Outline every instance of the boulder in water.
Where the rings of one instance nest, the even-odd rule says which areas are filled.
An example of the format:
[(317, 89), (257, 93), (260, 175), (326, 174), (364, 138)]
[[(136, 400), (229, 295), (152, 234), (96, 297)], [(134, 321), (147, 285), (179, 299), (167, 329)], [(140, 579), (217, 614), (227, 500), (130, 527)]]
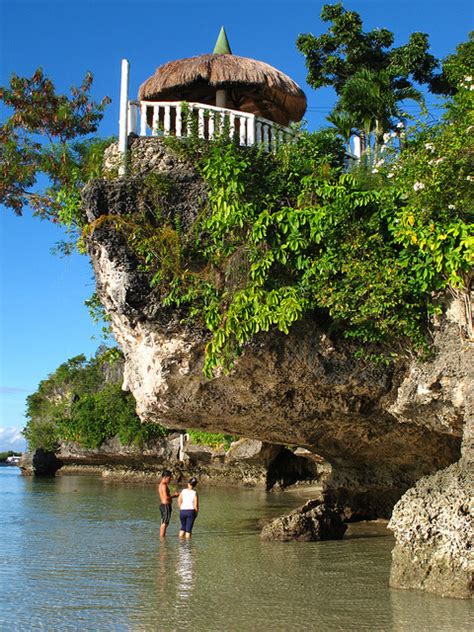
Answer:
[(310, 541), (342, 539), (347, 527), (343, 522), (339, 512), (327, 506), (319, 499), (308, 501), (305, 505), (284, 516), (278, 517), (262, 529), (261, 538), (270, 541), (289, 541), (293, 540), (304, 541)]

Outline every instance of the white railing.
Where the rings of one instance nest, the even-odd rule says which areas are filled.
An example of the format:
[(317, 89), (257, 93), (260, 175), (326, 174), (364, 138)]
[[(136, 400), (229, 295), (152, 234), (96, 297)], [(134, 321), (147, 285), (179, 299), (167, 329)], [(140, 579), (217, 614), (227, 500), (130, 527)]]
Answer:
[(229, 138), (236, 138), (241, 146), (263, 145), (267, 151), (274, 150), (282, 143), (292, 138), (294, 134), (290, 128), (281, 126), (267, 119), (251, 114), (231, 109), (198, 103), (176, 102), (128, 101), (128, 133), (134, 133), (141, 136), (168, 136), (185, 137), (195, 133), (199, 138), (211, 140), (221, 133), (229, 134)]

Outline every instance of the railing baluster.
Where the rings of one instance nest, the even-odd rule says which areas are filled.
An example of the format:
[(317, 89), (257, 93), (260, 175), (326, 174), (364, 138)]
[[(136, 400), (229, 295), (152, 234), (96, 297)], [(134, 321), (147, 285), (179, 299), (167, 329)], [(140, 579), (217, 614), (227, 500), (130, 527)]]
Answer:
[(188, 110), (188, 113), (186, 129), (186, 134), (189, 138), (190, 137), (192, 133), (192, 120), (194, 108), (191, 105)]
[(255, 135), (256, 133), (255, 128), (255, 124), (256, 120), (254, 114), (252, 117), (248, 119), (247, 124), (247, 146), (253, 146), (255, 143)]
[[(191, 135), (196, 128), (197, 133), (200, 138), (213, 139), (226, 128), (231, 139), (237, 135), (240, 146), (251, 146), (255, 144), (263, 144), (266, 151), (274, 151), (282, 144), (291, 140), (294, 136), (292, 130), (264, 118), (251, 114), (198, 103), (190, 103), (185, 118), (183, 102), (139, 102), (130, 101), (128, 107), (128, 128), (130, 132), (137, 130), (141, 136), (146, 136), (149, 122), (152, 136), (158, 136), (174, 134), (178, 137)], [(140, 123), (136, 122), (140, 115)], [(150, 122), (150, 114), (153, 114)]]
[(203, 108), (199, 108), (198, 111), (198, 134), (199, 138), (204, 138), (204, 132), (205, 128), (204, 121), (204, 112)]
[(152, 136), (156, 136), (158, 135), (159, 127), (159, 106), (154, 104), (153, 108), (153, 112), (152, 131)]
[(255, 143), (259, 145), (262, 141), (262, 123), (258, 120), (256, 120), (255, 131)]
[(176, 106), (176, 128), (175, 132), (177, 137), (181, 137), (182, 133), (182, 109), (180, 104)]
[(171, 124), (170, 105), (166, 105), (164, 109), (164, 132), (165, 136), (170, 134)]
[(263, 143), (266, 151), (269, 151), (270, 143), (270, 127), (268, 124), (264, 124), (263, 129)]
[(140, 109), (140, 136), (146, 136), (147, 124), (147, 105), (144, 103), (142, 103)]
[(239, 117), (240, 126), (239, 133), (239, 144), (242, 145), (246, 145), (246, 131), (247, 123), (248, 119), (244, 117)]
[(208, 125), (209, 135), (209, 139), (212, 140), (214, 136), (214, 112), (210, 110), (209, 115)]

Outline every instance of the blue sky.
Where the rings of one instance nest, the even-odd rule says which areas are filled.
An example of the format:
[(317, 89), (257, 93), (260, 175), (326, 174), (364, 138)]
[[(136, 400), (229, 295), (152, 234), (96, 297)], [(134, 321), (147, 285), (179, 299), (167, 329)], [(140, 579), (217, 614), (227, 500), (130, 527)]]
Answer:
[[(160, 65), (169, 60), (211, 52), (220, 28), (224, 24), (234, 53), (265, 61), (287, 73), (306, 91), (308, 98), (308, 126), (312, 129), (322, 125), (334, 101), (331, 89), (315, 91), (306, 86), (304, 60), (294, 45), (297, 35), (304, 32), (323, 33), (327, 28), (318, 18), (324, 2), (297, 0), (207, 0), (181, 0), (177, 2), (122, 2), (118, 0), (46, 1), (0, 0), (0, 84), (4, 86), (12, 72), (30, 76), (39, 65), (62, 92), (80, 82), (86, 71), (92, 71), (95, 77), (93, 91), (96, 99), (108, 94), (113, 100), (98, 131), (103, 137), (118, 133), (118, 99), (121, 59), (127, 57), (131, 64), (130, 92), (134, 97), (140, 84)], [(98, 344), (99, 331), (88, 315), (84, 302), (94, 291), (92, 271), (86, 258), (78, 255), (62, 259), (51, 254), (51, 249), (62, 237), (61, 229), (25, 214), (21, 219), (0, 208), (0, 450), (14, 444), (15, 434), (24, 424), (25, 396), (36, 389), (37, 384), (65, 360), (80, 353), (93, 354)], [(365, 30), (384, 26), (395, 32), (396, 46), (405, 43), (411, 31), (429, 32), (432, 54), (441, 58), (452, 52), (474, 26), (474, 11), (469, 0), (418, 0), (390, 2), (383, 0), (345, 1), (345, 7), (362, 13)], [(435, 104), (436, 98), (428, 96), (428, 104)]]

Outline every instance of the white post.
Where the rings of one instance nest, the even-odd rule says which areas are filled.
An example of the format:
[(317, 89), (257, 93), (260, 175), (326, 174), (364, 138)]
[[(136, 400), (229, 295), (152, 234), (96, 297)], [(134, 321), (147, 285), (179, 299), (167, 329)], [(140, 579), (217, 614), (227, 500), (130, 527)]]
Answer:
[(152, 131), (152, 136), (157, 136), (159, 132), (159, 106), (154, 104), (153, 109)]
[(146, 136), (147, 120), (147, 105), (144, 103), (141, 104), (140, 125), (140, 136)]
[(263, 144), (265, 151), (268, 151), (269, 147), (269, 128), (268, 124), (264, 123), (262, 123), (261, 128), (261, 141), (259, 141)]
[(360, 159), (361, 155), (361, 140), (359, 136), (354, 134), (353, 139), (353, 152), (357, 159)]
[(177, 137), (181, 137), (182, 133), (182, 113), (181, 104), (178, 104), (176, 108), (176, 135)]
[(119, 151), (121, 158), (121, 164), (119, 168), (119, 175), (125, 175), (127, 158), (126, 154), (127, 150), (128, 131), (127, 126), (129, 75), (129, 61), (123, 58), (121, 68), (121, 78), (120, 101), (119, 135)]
[(170, 134), (171, 125), (171, 121), (170, 106), (166, 105), (164, 109), (165, 110), (164, 119), (164, 132), (165, 136)]
[(255, 143), (256, 131), (256, 123), (255, 116), (252, 116), (252, 118), (248, 120), (247, 129), (247, 145), (252, 147)]
[(185, 459), (185, 446), (187, 442), (189, 439), (189, 434), (187, 433), (181, 433), (180, 436), (180, 440), (178, 456), (179, 461), (183, 462)]
[(130, 101), (128, 107), (128, 133), (137, 133), (138, 117), (138, 105), (136, 102)]
[(180, 436), (180, 441), (178, 458), (180, 462), (184, 461), (184, 433), (181, 433)]
[(199, 138), (204, 138), (205, 136), (204, 110), (202, 108), (198, 108), (198, 134)]
[(226, 106), (227, 97), (226, 90), (224, 89), (219, 89), (221, 90), (216, 90), (216, 106), (219, 107), (225, 108)]
[(210, 110), (209, 114), (208, 125), (208, 129), (209, 139), (212, 140), (214, 136), (214, 112)]
[(262, 124), (260, 121), (256, 120), (255, 131), (255, 144), (260, 144), (262, 141)]
[(247, 119), (244, 117), (239, 117), (240, 127), (239, 140), (239, 144), (241, 145), (245, 145), (246, 143), (246, 127)]

